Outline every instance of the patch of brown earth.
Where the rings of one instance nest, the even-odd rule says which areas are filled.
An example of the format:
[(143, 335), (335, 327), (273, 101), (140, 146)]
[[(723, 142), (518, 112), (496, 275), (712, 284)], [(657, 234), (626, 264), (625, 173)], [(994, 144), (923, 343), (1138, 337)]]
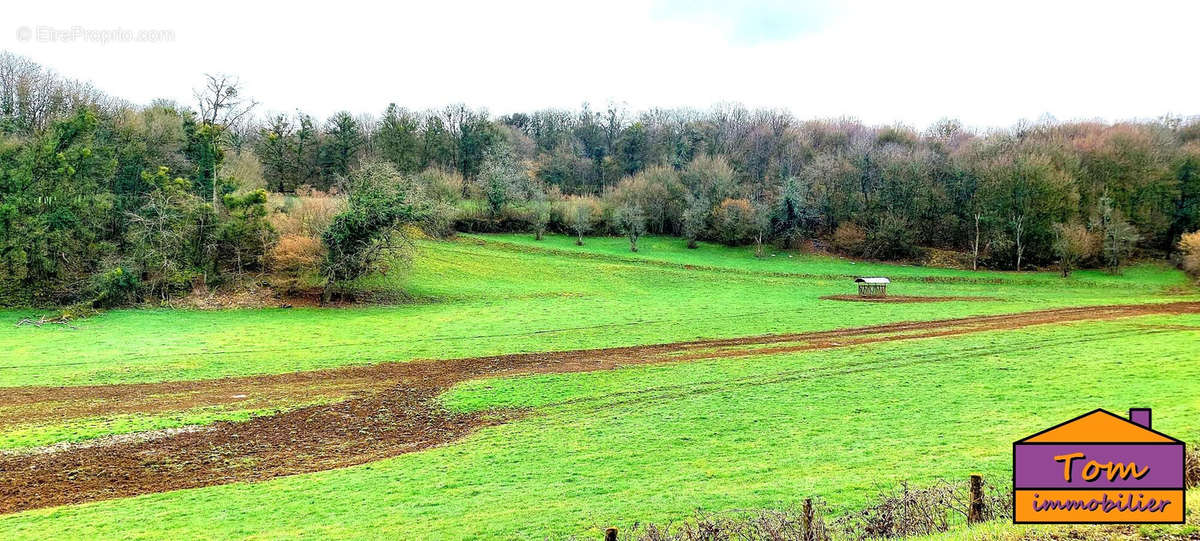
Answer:
[(204, 381), (58, 388), (13, 388), (0, 390), (0, 408), (56, 403), (72, 415), (127, 413), (162, 407), (174, 396), (193, 396), (192, 406), (217, 397), (294, 385), (303, 389), (317, 384), (361, 386), (367, 394), (332, 404), (312, 406), (237, 423), (221, 422), (201, 431), (183, 432), (149, 440), (125, 439), (110, 444), (23, 455), (0, 456), (0, 513), (211, 485), (257, 480), (360, 464), (453, 441), (482, 426), (500, 423), (522, 413), (516, 411), (462, 414), (441, 409), (436, 397), (456, 383), (471, 379), (521, 374), (592, 371), (632, 364), (753, 355), (838, 347), (873, 342), (913, 339), (1075, 321), (1200, 312), (1200, 303), (1186, 303), (1072, 308), (935, 321), (900, 323), (838, 330), (601, 349), (493, 356), (439, 361), (428, 360), (297, 373)]
[(861, 297), (857, 295), (832, 295), (820, 297), (821, 300), (830, 300), (856, 302), (887, 303), (915, 303), (938, 302), (967, 301), (995, 301), (1000, 300), (993, 297), (973, 296), (897, 296), (875, 297)]

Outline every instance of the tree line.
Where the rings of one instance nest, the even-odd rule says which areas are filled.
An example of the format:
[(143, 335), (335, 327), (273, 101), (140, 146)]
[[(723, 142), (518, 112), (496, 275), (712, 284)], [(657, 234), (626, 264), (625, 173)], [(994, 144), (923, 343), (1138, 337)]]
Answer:
[(904, 126), (870, 126), (853, 119), (801, 120), (785, 111), (726, 104), (707, 109), (653, 109), (636, 113), (618, 105), (497, 115), (461, 104), (421, 112), (390, 104), (378, 116), (338, 112), (323, 120), (299, 111), (288, 114), (263, 113), (232, 77), (207, 76), (190, 105), (161, 100), (141, 107), (109, 96), (13, 54), (0, 53), (0, 301), (11, 304), (86, 302), (113, 306), (220, 285), (250, 273), (290, 269), (319, 276), (328, 292), (372, 269), (402, 223), (439, 235), (459, 230), (547, 232), (628, 235), (632, 250), (643, 233), (678, 235), (691, 245), (698, 241), (827, 249), (853, 256), (889, 260), (922, 260), (929, 252), (950, 253), (963, 266), (1021, 270), (1055, 264), (1066, 274), (1078, 266), (1104, 266), (1116, 271), (1132, 256), (1163, 257), (1172, 253), (1183, 235), (1200, 227), (1200, 120), (1175, 117), (1116, 123), (1044, 120), (979, 133), (947, 119), (920, 131)]

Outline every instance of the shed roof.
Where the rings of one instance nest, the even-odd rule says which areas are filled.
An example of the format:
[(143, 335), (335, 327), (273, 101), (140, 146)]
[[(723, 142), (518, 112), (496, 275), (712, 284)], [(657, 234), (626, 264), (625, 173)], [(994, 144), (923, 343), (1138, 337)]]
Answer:
[(890, 280), (885, 277), (859, 277), (855, 279), (855, 283), (880, 284), (889, 284)]

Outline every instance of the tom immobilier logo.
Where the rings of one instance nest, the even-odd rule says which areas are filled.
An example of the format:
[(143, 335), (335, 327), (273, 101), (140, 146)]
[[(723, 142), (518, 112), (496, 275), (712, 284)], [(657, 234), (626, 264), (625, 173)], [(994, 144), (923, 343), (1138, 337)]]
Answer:
[(1100, 408), (1013, 443), (1014, 523), (1183, 523), (1185, 507), (1184, 472), (1184, 445), (1181, 441), (1151, 429), (1151, 409), (1133, 408), (1126, 419)]

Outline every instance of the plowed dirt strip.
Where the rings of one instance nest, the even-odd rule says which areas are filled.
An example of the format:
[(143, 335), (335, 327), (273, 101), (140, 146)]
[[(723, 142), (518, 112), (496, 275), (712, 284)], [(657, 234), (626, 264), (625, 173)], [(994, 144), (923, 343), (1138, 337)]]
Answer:
[(1109, 319), (1157, 314), (1200, 313), (1200, 303), (1181, 303), (1087, 307), (789, 334), (602, 349), (385, 364), (321, 371), (205, 381), (59, 388), (13, 388), (0, 390), (0, 408), (57, 404), (66, 415), (93, 415), (144, 411), (184, 396), (192, 397), (189, 408), (202, 403), (205, 396), (221, 397), (291, 386), (361, 385), (366, 394), (329, 405), (313, 406), (239, 423), (219, 423), (207, 430), (181, 433), (168, 437), (24, 455), (0, 456), (0, 513), (217, 484), (257, 480), (359, 464), (452, 441), (482, 426), (503, 422), (521, 412), (496, 415), (451, 413), (438, 407), (436, 397), (456, 383), (470, 379), (530, 373), (592, 371), (633, 364), (823, 349), (864, 343), (923, 338), (1075, 321)]

